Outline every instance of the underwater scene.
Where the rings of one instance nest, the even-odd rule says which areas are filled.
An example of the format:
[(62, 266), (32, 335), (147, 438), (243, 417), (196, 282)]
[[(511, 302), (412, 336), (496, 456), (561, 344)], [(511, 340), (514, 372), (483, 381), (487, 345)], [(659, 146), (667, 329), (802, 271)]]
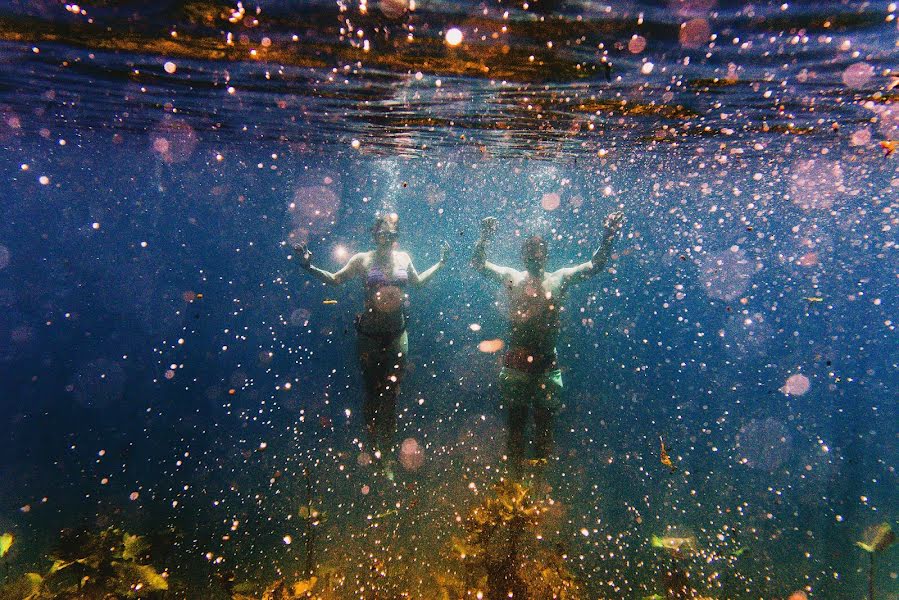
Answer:
[(896, 332), (899, 295), (899, 6), (892, 1), (582, 0), (84, 0), (4, 0), (0, 13), (0, 600), (318, 600), (619, 599), (899, 600), (899, 345)]

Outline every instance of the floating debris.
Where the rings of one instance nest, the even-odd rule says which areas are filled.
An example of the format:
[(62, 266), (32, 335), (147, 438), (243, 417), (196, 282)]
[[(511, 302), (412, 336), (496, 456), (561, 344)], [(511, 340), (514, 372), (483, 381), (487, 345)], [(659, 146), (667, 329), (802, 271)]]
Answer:
[(670, 472), (673, 473), (677, 470), (677, 466), (673, 463), (666, 448), (663, 438), (659, 435), (660, 447), (660, 461), (662, 465), (670, 469)]
[(679, 555), (696, 552), (698, 548), (695, 536), (658, 536), (654, 535), (651, 539), (651, 545), (656, 548), (664, 549), (675, 555)]

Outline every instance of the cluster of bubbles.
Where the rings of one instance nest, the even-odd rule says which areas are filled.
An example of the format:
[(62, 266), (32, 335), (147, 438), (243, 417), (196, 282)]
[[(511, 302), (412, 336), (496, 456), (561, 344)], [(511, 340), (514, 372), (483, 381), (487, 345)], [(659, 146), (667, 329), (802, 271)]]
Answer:
[(804, 210), (809, 211), (830, 209), (845, 190), (843, 183), (843, 169), (839, 162), (832, 160), (820, 158), (798, 160), (793, 164), (790, 177), (790, 197), (792, 201)]
[(150, 134), (151, 146), (153, 151), (166, 163), (182, 163), (188, 160), (196, 149), (198, 138), (192, 126), (182, 119), (174, 118), (165, 118), (157, 124)]
[(700, 277), (708, 297), (727, 301), (736, 300), (748, 288), (752, 276), (759, 268), (755, 260), (748, 257), (745, 251), (737, 246), (733, 246), (721, 252), (703, 254), (696, 260), (700, 271)]
[(306, 243), (311, 235), (321, 234), (329, 230), (333, 225), (341, 206), (341, 200), (334, 188), (334, 180), (330, 177), (323, 177), (319, 183), (309, 183), (296, 187), (287, 208), (290, 217), (292, 230), (291, 237), (293, 241)]
[(765, 356), (771, 335), (771, 328), (766, 322), (765, 316), (761, 313), (754, 313), (750, 314), (736, 314), (729, 317), (719, 334), (723, 341), (726, 350), (741, 358), (757, 358)]
[(741, 428), (736, 436), (736, 449), (740, 457), (740, 462), (756, 469), (773, 471), (777, 469), (789, 459), (792, 453), (792, 437), (788, 429), (781, 421), (770, 417), (765, 419), (753, 419)]

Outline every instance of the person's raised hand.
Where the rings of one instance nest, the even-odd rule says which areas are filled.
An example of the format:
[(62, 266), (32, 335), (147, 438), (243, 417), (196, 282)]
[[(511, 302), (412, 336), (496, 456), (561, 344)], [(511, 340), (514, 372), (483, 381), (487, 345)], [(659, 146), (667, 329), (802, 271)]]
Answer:
[(497, 230), (498, 224), (498, 220), (494, 217), (488, 217), (483, 219), (481, 225), (481, 237), (484, 239), (488, 239), (493, 237)]
[(611, 213), (606, 217), (604, 224), (605, 228), (605, 236), (609, 238), (613, 237), (623, 226), (626, 220), (624, 213), (619, 211)]
[(308, 247), (306, 243), (301, 243), (294, 246), (294, 250), (296, 251), (299, 262), (302, 267), (307, 268), (311, 265), (312, 253)]

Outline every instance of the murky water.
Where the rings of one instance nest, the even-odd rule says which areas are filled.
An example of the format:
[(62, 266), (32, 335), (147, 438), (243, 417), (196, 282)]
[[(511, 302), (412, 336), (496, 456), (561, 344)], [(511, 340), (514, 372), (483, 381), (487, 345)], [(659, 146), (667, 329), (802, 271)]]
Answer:
[[(886, 2), (750, 3), (708, 0), (640, 2), (291, 2), (64, 2), (17, 0), (0, 9), (0, 199), (0, 416), (5, 434), (0, 463), (0, 592), (10, 598), (531, 598), (866, 598), (899, 598), (897, 551), (884, 524), (897, 528), (897, 189), (897, 6)], [(515, 355), (517, 332), (535, 306), (559, 326), (554, 449), (541, 461), (538, 420), (526, 429), (521, 474), (507, 448), (509, 402), (528, 394), (500, 377), (502, 366), (527, 370), (547, 356)], [(597, 267), (548, 300), (523, 300), (470, 265), (485, 217), (498, 218), (486, 260), (523, 272), (522, 242), (537, 234), (546, 242), (548, 271), (587, 263), (604, 241), (606, 216), (620, 210), (626, 220)], [(355, 316), (371, 308), (402, 313), (409, 346), (381, 383), (400, 390), (382, 454), (367, 426), (366, 384), (357, 353), (374, 352)], [(419, 276), (436, 264), (433, 279), (415, 286), (411, 267), (374, 278), (368, 265), (335, 288), (303, 270), (297, 244), (308, 244), (314, 266), (333, 273), (359, 252), (374, 250), (374, 216), (398, 214), (397, 248), (409, 253)], [(539, 379), (530, 389), (556, 390), (553, 379)]]

